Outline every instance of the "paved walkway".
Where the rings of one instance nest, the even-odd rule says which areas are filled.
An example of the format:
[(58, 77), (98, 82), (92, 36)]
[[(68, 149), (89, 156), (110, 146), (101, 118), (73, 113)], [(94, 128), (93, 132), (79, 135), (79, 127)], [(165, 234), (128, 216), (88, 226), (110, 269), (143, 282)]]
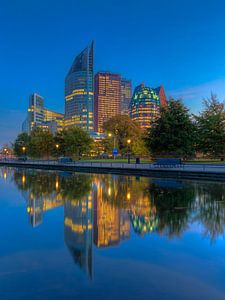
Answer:
[(225, 164), (184, 164), (180, 166), (166, 167), (160, 167), (151, 163), (143, 163), (139, 164), (131, 163), (130, 164), (121, 162), (92, 162), (94, 161), (86, 162), (78, 161), (70, 163), (61, 163), (57, 161), (37, 160), (29, 160), (25, 162), (16, 160), (0, 160), (0, 165), (10, 165), (14, 166), (14, 165), (23, 167), (43, 167), (48, 168), (46, 167), (57, 169), (55, 168), (64, 169), (84, 169), (84, 170), (88, 168), (92, 170), (96, 169), (108, 169), (109, 172), (115, 170), (123, 170), (140, 172), (146, 171), (151, 172), (149, 171), (156, 172), (169, 172), (188, 173), (209, 174), (225, 175)]

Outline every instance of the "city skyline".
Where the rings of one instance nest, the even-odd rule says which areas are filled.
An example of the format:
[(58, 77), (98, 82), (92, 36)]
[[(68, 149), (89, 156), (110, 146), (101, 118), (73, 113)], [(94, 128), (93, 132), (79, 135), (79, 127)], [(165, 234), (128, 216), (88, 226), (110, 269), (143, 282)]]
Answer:
[[(34, 93), (30, 95), (26, 118), (22, 125), (22, 132), (30, 134), (36, 128), (41, 128), (44, 130), (48, 130), (53, 134), (72, 127), (79, 127), (88, 132), (94, 138), (102, 138), (105, 132), (104, 125), (109, 119), (118, 115), (125, 115), (130, 117), (134, 121), (140, 125), (143, 130), (150, 127), (151, 122), (159, 116), (160, 106), (167, 106), (168, 102), (163, 84), (156, 88), (145, 87), (144, 83), (134, 88), (134, 92), (132, 94), (132, 80), (124, 78), (121, 74), (113, 73), (109, 71), (100, 71), (94, 72), (94, 63), (95, 59), (94, 50), (94, 40), (90, 45), (83, 49), (80, 53), (76, 55), (70, 68), (65, 78), (65, 103), (64, 114), (53, 111), (45, 107), (44, 97)], [(135, 92), (141, 88), (140, 93)]]
[[(52, 6), (52, 1), (40, 1), (33, 4), (23, 0), (19, 2), (4, 3), (1, 8), (1, 21), (4, 44), (0, 51), (2, 59), (1, 66), (3, 77), (0, 84), (2, 105), (0, 125), (2, 129), (0, 136), (0, 144), (12, 141), (20, 130), (20, 125), (25, 118), (28, 96), (33, 92), (43, 95), (47, 101), (46, 106), (63, 113), (64, 107), (63, 102), (64, 94), (63, 79), (75, 55), (93, 39), (96, 43), (96, 71), (107, 70), (120, 74), (132, 80), (134, 87), (144, 81), (147, 86), (158, 86), (163, 83), (168, 96), (182, 97), (185, 103), (195, 114), (200, 110), (202, 98), (209, 96), (211, 91), (217, 94), (223, 101), (225, 93), (225, 85), (224, 36), (219, 29), (223, 27), (224, 23), (223, 15), (224, 5), (223, 1), (216, 1), (212, 3), (203, 1), (184, 1), (184, 5), (180, 6), (178, 1), (156, 1), (129, 1), (129, 14), (127, 14), (127, 1), (122, 2), (118, 13), (116, 4), (108, 3), (106, 7), (102, 7), (102, 1), (89, 1), (85, 4), (79, 1), (75, 3), (69, 1), (58, 3)], [(84, 9), (88, 17), (86, 24), (80, 27)], [(108, 22), (109, 10), (115, 21), (113, 26)], [(126, 24), (124, 32), (120, 31), (122, 24)], [(71, 17), (76, 10), (76, 20)], [(210, 15), (210, 21), (206, 20), (206, 15)], [(71, 39), (72, 32), (77, 39)], [(38, 22), (40, 15), (43, 22)], [(155, 13), (148, 15), (150, 11), (159, 13)], [(15, 74), (12, 78), (12, 69)]]

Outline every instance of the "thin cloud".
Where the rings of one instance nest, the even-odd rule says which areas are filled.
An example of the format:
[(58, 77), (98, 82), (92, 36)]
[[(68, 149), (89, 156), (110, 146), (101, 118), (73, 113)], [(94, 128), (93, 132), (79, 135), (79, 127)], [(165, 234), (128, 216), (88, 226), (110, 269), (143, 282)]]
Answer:
[(195, 113), (200, 111), (202, 107), (202, 102), (203, 98), (205, 98), (210, 97), (211, 93), (215, 93), (222, 102), (225, 98), (225, 78), (222, 78), (217, 80), (211, 81), (201, 85), (174, 90), (168, 92), (168, 95), (175, 98), (179, 98), (183, 99), (184, 103), (190, 108), (192, 112), (196, 112)]

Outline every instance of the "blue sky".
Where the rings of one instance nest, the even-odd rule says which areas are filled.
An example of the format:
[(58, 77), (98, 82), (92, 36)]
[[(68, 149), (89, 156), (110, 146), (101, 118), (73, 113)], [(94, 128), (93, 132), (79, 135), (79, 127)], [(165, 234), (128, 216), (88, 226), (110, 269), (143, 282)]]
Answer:
[(209, 96), (211, 91), (219, 95), (222, 101), (225, 97), (225, 1), (219, 0), (153, 0), (84, 0), (0, 0), (0, 20), (1, 36), (0, 51), (0, 69), (1, 73), (0, 88), (0, 100), (1, 104), (0, 121), (0, 145), (8, 141), (12, 141), (21, 128), (21, 123), (25, 117), (29, 95), (33, 92), (37, 92), (44, 96), (46, 106), (55, 110), (64, 111), (64, 78), (75, 56), (93, 39), (95, 40), (95, 71), (104, 70), (121, 73), (125, 77), (132, 79), (134, 86), (144, 81), (148, 85), (153, 87), (163, 84), (168, 96), (182, 97), (185, 103), (195, 114), (200, 110), (202, 98)]

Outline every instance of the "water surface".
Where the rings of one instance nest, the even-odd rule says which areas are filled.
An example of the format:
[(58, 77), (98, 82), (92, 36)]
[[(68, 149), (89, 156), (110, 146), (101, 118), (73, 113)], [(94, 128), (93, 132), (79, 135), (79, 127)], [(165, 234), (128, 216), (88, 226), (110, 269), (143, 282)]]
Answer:
[(5, 168), (0, 168), (0, 238), (1, 242), (0, 253), (0, 299), (150, 299), (225, 299), (225, 241), (224, 237), (225, 219), (225, 185), (221, 183), (200, 181), (151, 178), (130, 176), (91, 174)]

